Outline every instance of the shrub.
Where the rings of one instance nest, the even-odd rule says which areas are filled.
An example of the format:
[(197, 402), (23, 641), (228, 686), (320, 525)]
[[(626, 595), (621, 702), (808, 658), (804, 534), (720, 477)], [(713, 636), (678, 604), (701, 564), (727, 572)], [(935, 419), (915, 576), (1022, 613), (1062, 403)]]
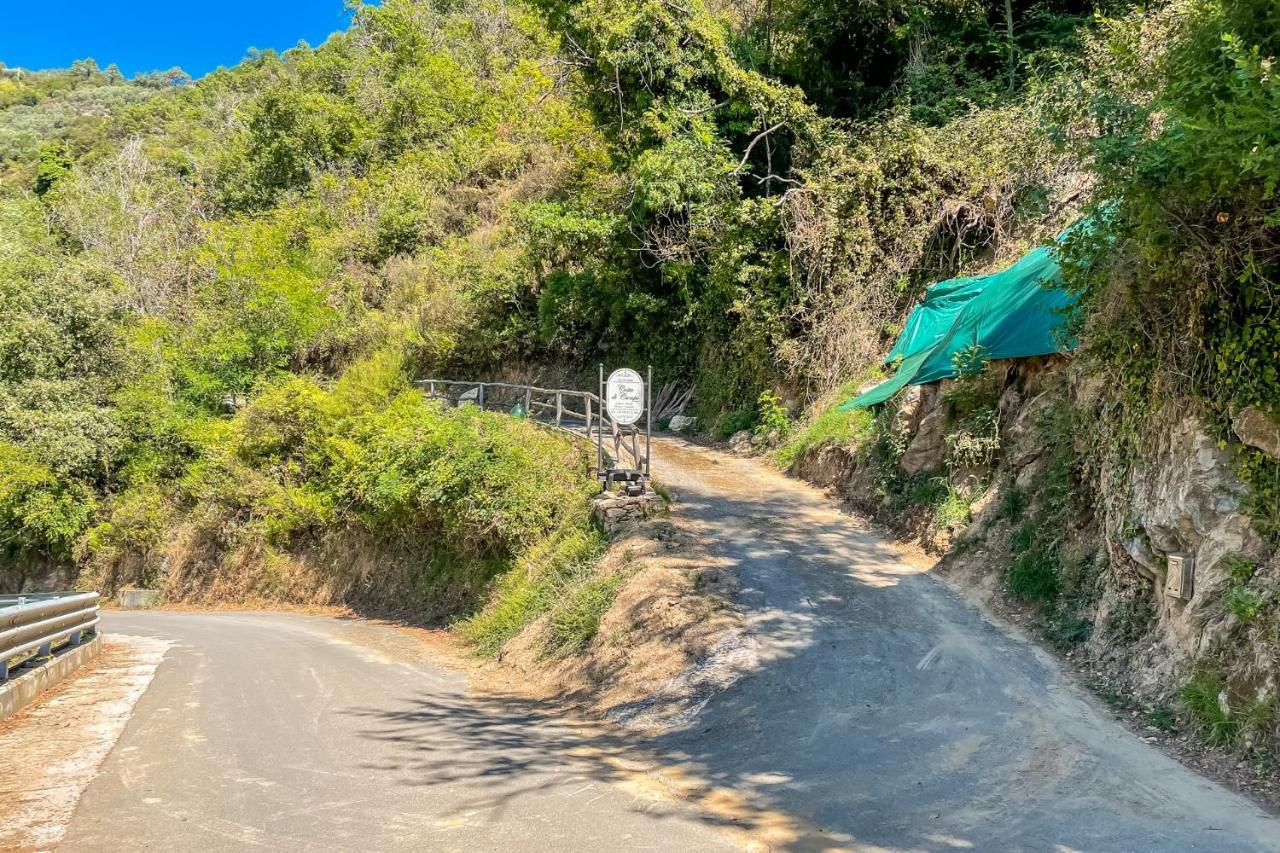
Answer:
[(1001, 491), (1000, 498), (1001, 516), (1010, 521), (1018, 521), (1027, 505), (1027, 496), (1026, 492), (1018, 488), (1012, 483), (1007, 483)]
[(1090, 619), (1080, 616), (1055, 618), (1050, 620), (1045, 629), (1046, 638), (1054, 645), (1060, 648), (1068, 648), (1088, 641), (1092, 634), (1093, 628), (1093, 623)]
[(757, 410), (751, 409), (743, 409), (726, 413), (715, 424), (714, 433), (717, 438), (723, 440), (743, 430), (753, 430), (759, 422), (759, 414)]
[(1197, 726), (1203, 739), (1210, 745), (1222, 747), (1238, 747), (1251, 745), (1264, 732), (1276, 713), (1274, 696), (1264, 695), (1248, 698), (1232, 697), (1220, 673), (1209, 662), (1201, 662), (1180, 693), (1183, 704)]
[(1266, 594), (1240, 586), (1233, 586), (1226, 591), (1223, 598), (1224, 609), (1245, 624), (1252, 622), (1261, 614), (1269, 602), (1269, 598)]
[(1048, 550), (1042, 550), (1032, 547), (1015, 557), (1009, 569), (1008, 578), (1009, 589), (1015, 595), (1025, 600), (1048, 606), (1055, 602), (1059, 594), (1058, 565), (1056, 552)]
[(767, 390), (761, 393), (757, 401), (757, 423), (753, 431), (760, 436), (766, 436), (775, 431), (785, 440), (790, 435), (792, 424), (787, 410), (778, 396)]
[(955, 530), (970, 522), (970, 501), (950, 488), (946, 495), (935, 508), (933, 525), (936, 530)]
[(988, 465), (995, 459), (1001, 445), (997, 411), (992, 407), (982, 407), (975, 410), (957, 424), (954, 429), (946, 434), (945, 439), (951, 461), (957, 465), (970, 467)]
[(1134, 643), (1145, 635), (1155, 619), (1156, 613), (1149, 597), (1144, 590), (1131, 590), (1122, 597), (1110, 614), (1105, 626), (1106, 636), (1112, 641), (1122, 643)]

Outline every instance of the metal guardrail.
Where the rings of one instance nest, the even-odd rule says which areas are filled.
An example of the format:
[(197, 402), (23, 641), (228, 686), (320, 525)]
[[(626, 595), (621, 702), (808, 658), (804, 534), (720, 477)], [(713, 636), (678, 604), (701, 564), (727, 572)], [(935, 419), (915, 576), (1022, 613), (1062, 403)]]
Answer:
[(422, 379), (416, 383), (430, 397), (443, 400), (454, 406), (472, 404), (484, 409), (507, 411), (518, 405), (528, 419), (581, 437), (585, 436), (597, 446), (597, 476), (604, 488), (611, 482), (639, 484), (641, 488), (650, 478), (650, 436), (647, 419), (643, 431), (638, 424), (620, 425), (611, 419), (598, 393), (566, 389), (550, 389), (510, 383), (436, 379)]
[(96, 633), (99, 617), (99, 594), (95, 592), (84, 593), (41, 593), (0, 596), (0, 683), (8, 678), (10, 668), (28, 661), (50, 656), (55, 648), (68, 644), (79, 645), (88, 634)]

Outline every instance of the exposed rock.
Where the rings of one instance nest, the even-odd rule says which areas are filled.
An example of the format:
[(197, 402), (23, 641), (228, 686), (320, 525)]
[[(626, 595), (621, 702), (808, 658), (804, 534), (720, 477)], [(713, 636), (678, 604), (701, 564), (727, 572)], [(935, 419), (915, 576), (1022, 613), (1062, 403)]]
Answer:
[(940, 405), (936, 405), (921, 418), (915, 434), (902, 456), (899, 463), (901, 468), (908, 473), (938, 469), (944, 464), (946, 451), (945, 432), (945, 413)]
[(62, 591), (74, 589), (75, 579), (75, 570), (68, 566), (38, 564), (26, 567), (27, 573), (0, 573), (0, 592), (11, 593), (32, 593)]
[[(1280, 691), (1275, 639), (1273, 622), (1260, 618), (1246, 625), (1224, 607), (1223, 595), (1239, 581), (1229, 576), (1233, 558), (1245, 559), (1259, 568), (1248, 588), (1263, 591), (1280, 586), (1280, 550), (1270, 554), (1249, 513), (1247, 488), (1238, 480), (1235, 464), (1195, 418), (1186, 417), (1144, 437), (1142, 459), (1084, 458), (1106, 466), (1101, 470), (1070, 471), (1068, 488), (1074, 489), (1070, 515), (1053, 517), (1065, 530), (1050, 532), (1059, 554), (1054, 568), (1063, 584), (1077, 584), (1080, 600), (1065, 604), (1063, 627), (1084, 626), (1079, 658), (1118, 692), (1146, 701), (1166, 701), (1187, 679), (1192, 662), (1230, 635), (1235, 656), (1223, 676), (1227, 685)], [(1049, 441), (1069, 441), (1083, 454), (1092, 439), (1089, 417), (1099, 417), (1111, 393), (1107, 377), (1074, 370), (1065, 358), (1020, 360), (1008, 366), (998, 402), (1001, 448), (990, 477), (957, 467), (946, 451), (945, 382), (911, 389), (895, 414), (894, 431), (908, 440), (899, 464), (906, 473), (938, 469), (957, 493), (965, 496), (972, 481), (985, 481), (989, 488), (971, 502), (969, 525), (958, 533), (937, 571), (1018, 621), (1030, 624), (1038, 618), (1026, 602), (1011, 595), (1008, 580), (1019, 532), (1028, 522), (1041, 523), (1041, 512), (1061, 484), (1044, 482), (1045, 472), (1058, 457)], [(891, 510), (877, 462), (852, 449), (827, 447), (813, 450), (794, 462), (792, 472), (820, 486), (830, 487), (853, 509), (887, 521), (906, 539), (921, 536), (909, 513)], [(1270, 453), (1280, 452), (1280, 424), (1273, 413), (1257, 409), (1241, 412), (1232, 425), (1244, 443)], [(1164, 594), (1168, 556), (1188, 551), (1196, 561), (1193, 591), (1189, 602)], [(1074, 434), (1048, 436), (1042, 427), (1047, 416), (1073, 405), (1082, 423)], [(934, 529), (932, 545), (947, 543)]]
[(1028, 401), (1016, 388), (1012, 386), (1002, 394), (999, 404), (1000, 419), (1003, 428), (1002, 449), (1003, 462), (1007, 466), (1018, 469), (1026, 467), (1037, 460), (1046, 449), (1036, 434), (1036, 425), (1048, 409), (1062, 402), (1043, 392)]
[(938, 386), (935, 382), (928, 385), (909, 386), (904, 393), (904, 397), (897, 414), (897, 421), (899, 426), (911, 434), (918, 430), (921, 419), (927, 410), (933, 407), (938, 397)]
[(1265, 452), (1275, 458), (1280, 459), (1280, 421), (1257, 407), (1250, 406), (1237, 414), (1232, 423), (1233, 430), (1243, 443)]
[(1230, 556), (1254, 557), (1263, 553), (1264, 545), (1243, 505), (1247, 490), (1237, 479), (1230, 461), (1191, 416), (1171, 427), (1154, 458), (1131, 472), (1132, 501), (1131, 510), (1144, 538), (1126, 537), (1123, 543), (1126, 552), (1138, 563), (1158, 573), (1162, 583), (1168, 553), (1190, 552), (1195, 558), (1195, 584), (1193, 598), (1186, 603), (1161, 595), (1161, 617), (1178, 649), (1189, 655), (1206, 650), (1219, 631), (1211, 630), (1210, 618), (1218, 612), (1217, 601), (1230, 582), (1223, 559)]
[(752, 441), (753, 437), (753, 433), (749, 430), (742, 430), (733, 434), (729, 440), (729, 446), (732, 452), (738, 455), (750, 455), (754, 449)]
[(668, 426), (671, 431), (678, 432), (694, 432), (697, 427), (697, 418), (695, 417), (680, 415), (675, 415), (670, 420)]
[(772, 447), (776, 447), (781, 441), (781, 432), (777, 429), (771, 429), (768, 433), (764, 434), (758, 433), (753, 434), (751, 438), (752, 445), (757, 449), (762, 449)]

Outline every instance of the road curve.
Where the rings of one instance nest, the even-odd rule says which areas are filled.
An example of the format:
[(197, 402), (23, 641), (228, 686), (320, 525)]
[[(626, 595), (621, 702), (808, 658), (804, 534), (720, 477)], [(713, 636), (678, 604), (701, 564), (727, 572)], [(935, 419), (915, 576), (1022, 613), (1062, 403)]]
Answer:
[(608, 751), (620, 751), (538, 704), (468, 695), (463, 675), (431, 663), (432, 647), (395, 628), (353, 620), (286, 614), (152, 612), (106, 614), (105, 632), (149, 636), (173, 643), (98, 776), (84, 791), (59, 849), (66, 851), (443, 851), (733, 850), (725, 835), (683, 806), (630, 789)]
[(750, 461), (670, 439), (655, 445), (654, 472), (675, 492), (678, 508), (721, 550), (738, 582), (740, 601), (760, 659), (757, 669), (710, 703), (694, 725), (659, 736), (649, 744), (659, 757), (689, 756), (688, 770), (822, 831), (824, 836), (850, 849), (932, 851), (1280, 851), (1280, 822), (1247, 800), (1199, 776), (1135, 737), (1058, 670), (1051, 657), (1010, 632), (1000, 630), (937, 578), (906, 565), (876, 532), (836, 509), (820, 491)]
[[(691, 723), (637, 740), (574, 722), (549, 705), (467, 692), (462, 675), (433, 663), (431, 647), (403, 631), (358, 621), (282, 614), (109, 613), (105, 630), (163, 638), (173, 644), (115, 748), (81, 798), (62, 850), (280, 850), (714, 851), (751, 837), (786, 850), (933, 851), (1280, 851), (1280, 823), (1248, 801), (1196, 775), (1129, 733), (1058, 670), (1049, 656), (993, 624), (938, 580), (904, 563), (875, 533), (838, 511), (817, 491), (758, 465), (671, 439), (655, 443), (655, 470), (671, 488), (683, 513), (734, 571), (753, 661), (737, 682), (711, 699)], [(652, 795), (655, 775), (675, 789), (699, 791), (692, 805)]]

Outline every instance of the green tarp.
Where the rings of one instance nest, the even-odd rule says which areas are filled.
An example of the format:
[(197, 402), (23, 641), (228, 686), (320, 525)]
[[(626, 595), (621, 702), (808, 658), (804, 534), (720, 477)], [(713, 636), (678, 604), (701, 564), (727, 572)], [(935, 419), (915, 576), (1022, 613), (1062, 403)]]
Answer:
[(978, 344), (984, 357), (992, 360), (1044, 355), (1074, 348), (1074, 342), (1064, 340), (1063, 330), (1067, 311), (1074, 303), (1074, 296), (1061, 289), (1060, 269), (1051, 246), (1033, 250), (1005, 270), (991, 275), (950, 279), (928, 287), (923, 303), (912, 311), (901, 334), (885, 361), (899, 366), (891, 378), (838, 407), (843, 411), (882, 403), (908, 384), (918, 385), (957, 375), (953, 357), (959, 352)]

